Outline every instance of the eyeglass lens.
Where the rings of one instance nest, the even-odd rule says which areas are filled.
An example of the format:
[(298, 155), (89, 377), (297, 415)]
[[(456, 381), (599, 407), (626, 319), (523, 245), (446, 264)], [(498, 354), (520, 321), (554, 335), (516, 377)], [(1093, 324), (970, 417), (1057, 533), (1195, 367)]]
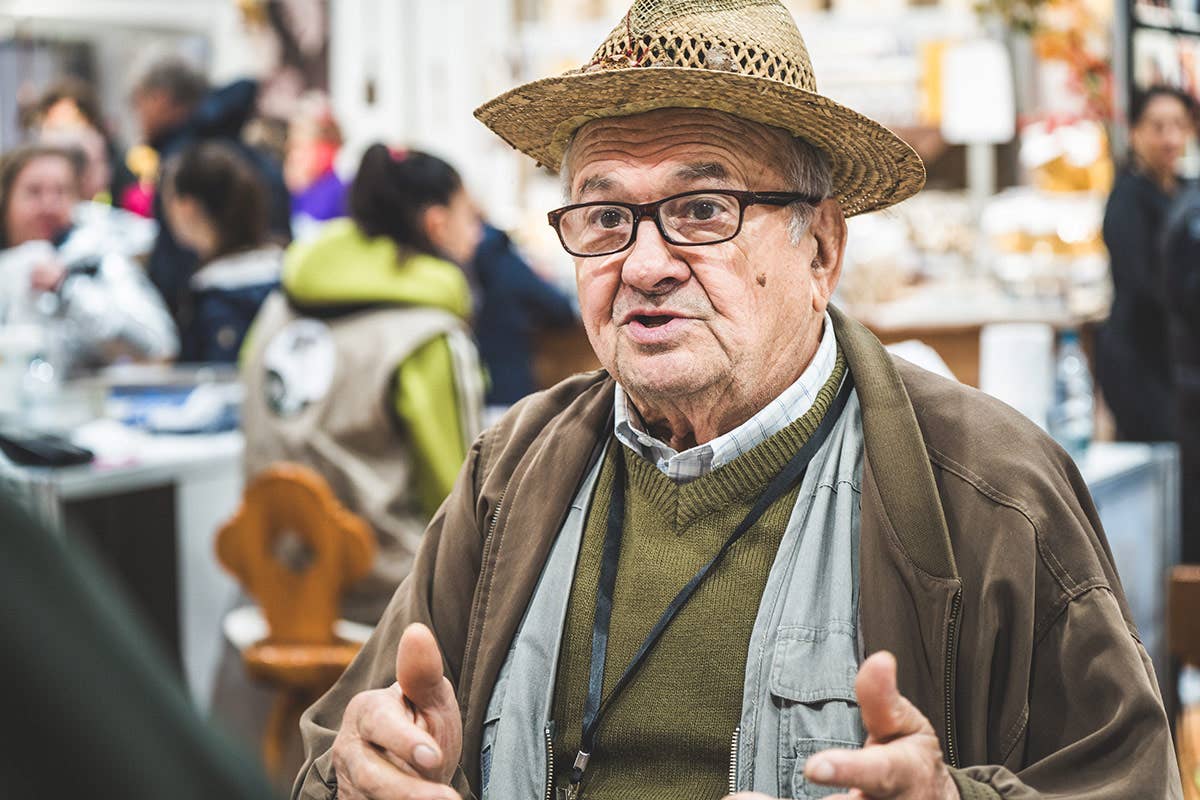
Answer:
[[(736, 198), (720, 194), (698, 194), (669, 199), (658, 208), (658, 220), (667, 240), (675, 244), (701, 244), (715, 242), (732, 237), (740, 225), (741, 207)], [(617, 205), (590, 205), (566, 211), (559, 222), (565, 245), (572, 251), (583, 255), (615, 252), (627, 246), (634, 237), (634, 212), (628, 207)]]

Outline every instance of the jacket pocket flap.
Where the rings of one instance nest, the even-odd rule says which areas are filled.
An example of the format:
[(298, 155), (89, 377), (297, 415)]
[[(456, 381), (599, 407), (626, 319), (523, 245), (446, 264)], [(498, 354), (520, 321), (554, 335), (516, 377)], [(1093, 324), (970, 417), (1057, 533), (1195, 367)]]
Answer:
[(770, 676), (770, 690), (775, 696), (788, 700), (809, 704), (838, 700), (856, 704), (856, 696), (853, 688), (857, 672), (856, 639), (853, 625), (835, 621), (821, 627), (789, 626), (780, 629), (774, 651)]
[(799, 800), (811, 800), (845, 793), (847, 789), (840, 787), (830, 787), (809, 783), (804, 773), (806, 763), (809, 757), (819, 752), (830, 749), (860, 749), (861, 745), (854, 742), (837, 739), (808, 738), (799, 740), (796, 744), (791, 786), (793, 797)]

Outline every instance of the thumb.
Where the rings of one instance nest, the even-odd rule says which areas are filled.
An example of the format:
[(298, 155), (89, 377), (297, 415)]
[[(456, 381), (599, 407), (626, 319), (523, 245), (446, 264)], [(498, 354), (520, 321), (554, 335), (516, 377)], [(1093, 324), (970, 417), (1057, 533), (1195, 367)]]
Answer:
[(909, 701), (900, 695), (897, 686), (897, 665), (895, 657), (887, 651), (880, 651), (869, 657), (860, 667), (855, 684), (855, 689), (863, 722), (872, 740), (883, 743), (899, 737), (919, 732), (928, 724), (920, 713)]
[(418, 711), (436, 708), (453, 701), (453, 693), (448, 682), (444, 679), (442, 658), (435, 637), (428, 627), (419, 623), (413, 623), (406, 628), (402, 635), (397, 649), (396, 666), (396, 679), (405, 697)]

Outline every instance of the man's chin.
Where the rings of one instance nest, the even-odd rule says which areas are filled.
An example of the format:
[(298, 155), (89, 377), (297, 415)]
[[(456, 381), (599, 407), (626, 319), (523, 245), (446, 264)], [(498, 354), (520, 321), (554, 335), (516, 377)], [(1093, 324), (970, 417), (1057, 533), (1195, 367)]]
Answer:
[(697, 369), (699, 359), (679, 353), (665, 353), (655, 356), (626, 359), (624, 364), (620, 364), (616, 377), (626, 391), (636, 398), (651, 401), (685, 397), (695, 395), (713, 383), (711, 376)]

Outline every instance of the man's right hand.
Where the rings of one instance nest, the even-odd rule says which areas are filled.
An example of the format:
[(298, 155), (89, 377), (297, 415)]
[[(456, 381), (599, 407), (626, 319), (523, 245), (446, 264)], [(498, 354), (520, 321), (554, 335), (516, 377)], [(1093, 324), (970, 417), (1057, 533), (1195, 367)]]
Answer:
[(461, 755), (462, 733), (460, 712), (451, 683), (443, 675), (442, 658), (432, 632), (424, 625), (412, 624), (403, 633), (397, 651), (396, 670), (397, 682), (386, 689), (363, 692), (355, 696), (347, 706), (332, 750), (339, 800), (458, 800), (459, 795), (447, 785), (455, 773)]

